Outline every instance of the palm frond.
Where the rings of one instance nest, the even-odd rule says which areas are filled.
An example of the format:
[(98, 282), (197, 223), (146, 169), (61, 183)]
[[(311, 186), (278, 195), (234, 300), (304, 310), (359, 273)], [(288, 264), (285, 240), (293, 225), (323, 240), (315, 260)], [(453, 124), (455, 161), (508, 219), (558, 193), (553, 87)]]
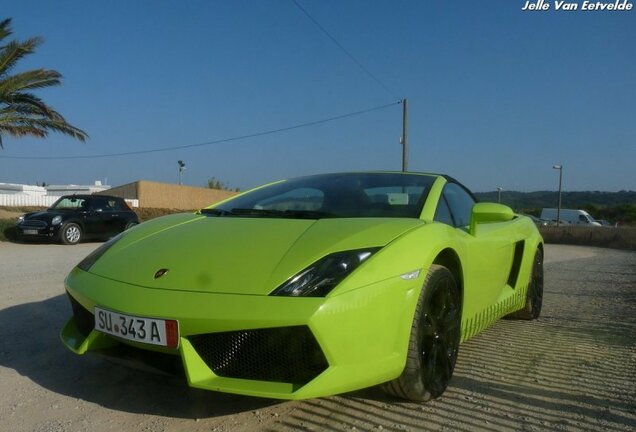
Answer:
[(0, 106), (4, 105), (4, 108), (10, 110), (14, 104), (28, 104), (32, 106), (35, 112), (44, 117), (64, 121), (63, 116), (56, 111), (41, 100), (41, 99), (34, 95), (29, 93), (16, 93), (5, 99), (0, 96)]
[(10, 26), (11, 24), (11, 18), (8, 18), (1, 21), (0, 22), (0, 42), (7, 37), (12, 34), (12, 31)]
[(55, 86), (61, 84), (61, 75), (59, 72), (52, 70), (37, 69), (19, 73), (9, 76), (0, 79), (0, 100), (2, 100), (3, 96), (19, 91)]
[[(60, 85), (62, 75), (58, 72), (53, 70), (39, 69), (25, 71), (11, 75), (9, 73), (19, 60), (32, 53), (42, 42), (41, 38), (35, 37), (22, 41), (13, 40), (0, 47), (0, 148), (3, 147), (2, 135), (8, 135), (16, 137), (32, 136), (44, 138), (51, 132), (61, 133), (84, 142), (88, 137), (86, 132), (68, 123), (61, 114), (29, 91), (48, 87)], [(11, 19), (0, 20), (0, 42), (12, 34), (11, 27)]]
[(4, 75), (22, 58), (34, 52), (36, 47), (41, 44), (43, 40), (38, 37), (34, 37), (22, 42), (14, 41), (9, 42), (0, 52), (0, 75)]
[(21, 137), (29, 135), (40, 137), (46, 137), (49, 132), (58, 132), (70, 136), (83, 142), (88, 138), (88, 135), (82, 130), (62, 121), (39, 117), (35, 117), (28, 115), (14, 115), (1, 116), (0, 121), (0, 136), (3, 132), (16, 137)]

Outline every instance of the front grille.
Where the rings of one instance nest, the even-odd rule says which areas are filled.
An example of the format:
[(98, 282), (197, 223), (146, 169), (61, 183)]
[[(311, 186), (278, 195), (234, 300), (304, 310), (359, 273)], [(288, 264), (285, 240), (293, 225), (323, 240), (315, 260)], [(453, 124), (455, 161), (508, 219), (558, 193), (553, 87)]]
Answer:
[(104, 356), (109, 360), (117, 364), (127, 367), (154, 373), (159, 373), (176, 376), (181, 378), (185, 376), (181, 357), (177, 354), (161, 353), (134, 347), (121, 343), (114, 346), (93, 350), (92, 353)]
[(47, 227), (47, 223), (43, 221), (37, 220), (26, 220), (21, 223), (21, 227), (26, 228), (33, 228), (38, 229), (45, 228)]
[(307, 326), (286, 327), (214, 333), (192, 336), (189, 339), (196, 351), (206, 364), (216, 375), (224, 377), (288, 383), (303, 385), (309, 382), (328, 367), (328, 363), (313, 334)]
[(94, 327), (94, 315), (86, 309), (69, 294), (67, 293), (70, 300), (71, 305), (73, 313), (78, 330), (86, 337), (90, 334)]

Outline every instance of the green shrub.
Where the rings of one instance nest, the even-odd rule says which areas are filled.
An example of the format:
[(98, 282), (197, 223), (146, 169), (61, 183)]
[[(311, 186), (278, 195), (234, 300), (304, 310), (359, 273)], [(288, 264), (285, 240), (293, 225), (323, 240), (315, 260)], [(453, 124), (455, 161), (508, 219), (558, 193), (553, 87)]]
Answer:
[(0, 219), (0, 241), (18, 241), (16, 226), (16, 219)]

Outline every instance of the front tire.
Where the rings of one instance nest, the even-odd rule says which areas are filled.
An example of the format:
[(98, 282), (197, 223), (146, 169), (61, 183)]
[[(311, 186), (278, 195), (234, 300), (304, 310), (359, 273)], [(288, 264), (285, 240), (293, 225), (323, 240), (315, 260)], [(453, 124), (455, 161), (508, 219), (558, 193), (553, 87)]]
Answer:
[(439, 265), (431, 265), (417, 304), (411, 330), (406, 364), (401, 376), (382, 385), (382, 389), (393, 396), (414, 401), (427, 401), (440, 396), (446, 389), (452, 377), (459, 349), (461, 316), (461, 294), (453, 275), (447, 268)]
[(523, 308), (507, 316), (508, 319), (533, 320), (539, 318), (542, 309), (543, 289), (543, 280), (544, 276), (543, 267), (543, 254), (541, 250), (537, 248), (534, 259), (531, 278), (528, 286), (525, 304)]
[(74, 245), (78, 244), (81, 240), (83, 235), (81, 227), (75, 223), (68, 223), (61, 227), (60, 232), (60, 237), (63, 244), (70, 245)]

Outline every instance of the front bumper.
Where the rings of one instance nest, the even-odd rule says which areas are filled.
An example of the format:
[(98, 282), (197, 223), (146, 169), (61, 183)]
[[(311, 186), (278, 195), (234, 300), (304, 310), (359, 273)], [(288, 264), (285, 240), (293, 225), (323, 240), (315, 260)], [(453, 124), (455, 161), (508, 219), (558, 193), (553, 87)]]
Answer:
[[(319, 397), (372, 386), (396, 378), (404, 368), (411, 324), (421, 280), (406, 281), (396, 277), (336, 296), (325, 298), (300, 298), (188, 292), (146, 288), (115, 281), (74, 268), (65, 282), (75, 313), (61, 332), (61, 339), (67, 347), (78, 354), (94, 351), (112, 350), (115, 346), (125, 344), (126, 348), (173, 356), (181, 361), (189, 384), (197, 388), (271, 398), (292, 399)], [(92, 330), (92, 311), (96, 305), (126, 314), (178, 320), (180, 337), (178, 351), (126, 341)]]
[(19, 235), (23, 238), (41, 238), (53, 238), (58, 235), (61, 224), (55, 225), (51, 225), (47, 223), (43, 222), (40, 224), (29, 224), (29, 221), (25, 221), (27, 222), (19, 223), (16, 227)]

